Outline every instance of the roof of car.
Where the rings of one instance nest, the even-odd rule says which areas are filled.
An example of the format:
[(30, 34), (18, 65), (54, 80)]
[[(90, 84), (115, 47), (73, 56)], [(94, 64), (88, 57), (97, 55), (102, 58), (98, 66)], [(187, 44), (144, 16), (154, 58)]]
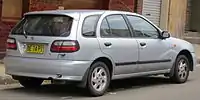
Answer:
[(57, 14), (61, 15), (72, 14), (77, 14), (77, 13), (81, 14), (96, 13), (103, 14), (105, 12), (121, 12), (121, 13), (126, 11), (122, 11), (108, 10), (51, 10), (47, 11), (39, 11), (29, 12), (24, 15), (40, 14)]

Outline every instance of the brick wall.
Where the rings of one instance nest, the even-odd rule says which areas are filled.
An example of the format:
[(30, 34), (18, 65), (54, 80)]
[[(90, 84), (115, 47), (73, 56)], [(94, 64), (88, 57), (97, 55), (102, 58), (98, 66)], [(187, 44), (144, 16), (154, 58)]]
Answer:
[(15, 24), (16, 23), (6, 22), (2, 22), (1, 20), (0, 25), (0, 59), (2, 59), (4, 57), (6, 49), (6, 41), (9, 33), (11, 29)]
[(30, 0), (29, 11), (38, 11), (49, 10), (53, 10), (58, 9), (58, 6), (61, 5), (62, 5), (63, 1), (64, 0)]
[(109, 8), (109, 1), (111, 0), (101, 0), (101, 5), (100, 9), (108, 10)]
[(134, 12), (134, 6), (135, 0), (110, 0), (109, 7), (110, 10), (118, 10), (127, 11)]
[(54, 10), (59, 8), (59, 6), (63, 6), (65, 10), (66, 9), (108, 9), (108, 4), (109, 0), (30, 0), (29, 11), (37, 11), (50, 10)]

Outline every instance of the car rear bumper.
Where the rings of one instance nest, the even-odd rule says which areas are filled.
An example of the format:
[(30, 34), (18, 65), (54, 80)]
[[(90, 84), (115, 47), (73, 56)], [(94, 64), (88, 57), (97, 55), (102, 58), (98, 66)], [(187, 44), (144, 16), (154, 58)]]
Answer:
[(61, 80), (78, 81), (82, 81), (83, 77), (85, 74), (91, 63), (90, 61), (75, 61), (57, 60), (50, 60), (42, 59), (30, 58), (16, 57), (10, 56), (6, 56), (4, 59), (6, 74), (17, 76), (22, 76), (39, 78), (48, 79)]

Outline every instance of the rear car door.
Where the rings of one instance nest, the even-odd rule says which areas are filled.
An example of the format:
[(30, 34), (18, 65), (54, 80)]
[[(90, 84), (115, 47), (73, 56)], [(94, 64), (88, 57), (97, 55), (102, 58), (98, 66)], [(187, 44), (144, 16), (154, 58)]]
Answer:
[(138, 59), (138, 44), (136, 40), (132, 38), (131, 32), (123, 16), (119, 14), (115, 14), (117, 15), (111, 15), (107, 16), (102, 20), (100, 30), (100, 37), (98, 38), (102, 52), (111, 57), (115, 64), (116, 65), (115, 70), (115, 75), (123, 74), (127, 74), (137, 72), (137, 66), (136, 62)]
[(139, 69), (137, 70), (144, 72), (153, 71), (170, 69), (172, 64), (171, 60), (172, 56), (170, 52), (171, 50), (171, 44), (169, 40), (167, 39), (162, 39), (160, 38), (160, 34), (161, 32), (151, 23), (145, 19), (139, 16), (127, 15), (127, 17), (132, 27), (133, 31), (135, 34), (135, 39), (138, 41), (139, 45), (139, 59), (138, 63)]

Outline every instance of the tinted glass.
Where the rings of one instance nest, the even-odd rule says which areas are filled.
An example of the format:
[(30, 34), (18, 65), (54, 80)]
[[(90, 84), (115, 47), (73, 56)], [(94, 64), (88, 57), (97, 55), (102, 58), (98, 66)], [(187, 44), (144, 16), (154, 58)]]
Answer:
[(83, 35), (86, 36), (95, 36), (96, 34), (95, 35), (96, 31), (96, 27), (99, 17), (100, 16), (93, 15), (95, 16), (90, 16), (85, 19), (83, 23), (82, 32)]
[(12, 34), (17, 35), (22, 35), (24, 33), (28, 35), (39, 36), (69, 36), (70, 34), (72, 24), (73, 20), (73, 18), (67, 16), (49, 15), (31, 15), (27, 16), (13, 29)]
[(101, 37), (111, 37), (112, 36), (110, 30), (107, 20), (108, 19), (104, 19), (102, 22), (100, 31), (101, 35)]
[(108, 16), (107, 19), (111, 32), (110, 37), (123, 37), (121, 38), (131, 37), (131, 35), (127, 25), (122, 15), (110, 15), (112, 16)]
[(129, 21), (130, 21), (131, 24), (133, 28), (134, 34), (135, 32), (136, 37), (145, 37), (158, 38), (159, 34), (158, 35), (158, 30), (145, 20), (142, 18), (135, 16), (127, 16)]

